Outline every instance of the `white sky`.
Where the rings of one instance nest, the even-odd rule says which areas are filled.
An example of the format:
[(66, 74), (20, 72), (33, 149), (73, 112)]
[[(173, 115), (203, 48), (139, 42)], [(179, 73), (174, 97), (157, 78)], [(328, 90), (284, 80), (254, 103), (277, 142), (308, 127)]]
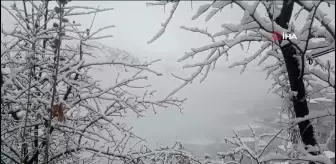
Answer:
[[(171, 109), (159, 110), (157, 115), (148, 114), (148, 117), (137, 120), (133, 119), (129, 121), (135, 124), (135, 128), (140, 134), (146, 138), (159, 141), (171, 141), (177, 138), (185, 140), (201, 137), (205, 137), (214, 139), (225, 136), (230, 132), (232, 127), (240, 127), (252, 122), (249, 118), (243, 119), (234, 113), (244, 113), (244, 111), (255, 110), (273, 109), (280, 104), (280, 100), (277, 96), (267, 93), (272, 81), (265, 80), (266, 73), (259, 71), (261, 67), (252, 66), (242, 75), (239, 74), (240, 68), (231, 69), (227, 68), (228, 64), (222, 59), (218, 63), (217, 69), (209, 75), (206, 81), (201, 85), (196, 81), (182, 90), (177, 95), (183, 97), (188, 97), (183, 115), (176, 109)], [(204, 45), (210, 43), (210, 39), (201, 35), (185, 31), (179, 28), (182, 24), (188, 27), (198, 27), (202, 29), (208, 27), (209, 32), (215, 32), (221, 29), (221, 24), (226, 23), (239, 23), (243, 13), (234, 6), (233, 9), (225, 8), (222, 13), (216, 16), (209, 22), (205, 23), (203, 16), (193, 22), (191, 18), (195, 13), (199, 4), (210, 3), (194, 1), (192, 11), (190, 2), (181, 2), (176, 12), (162, 37), (153, 43), (148, 45), (146, 42), (152, 38), (160, 28), (160, 24), (167, 18), (171, 5), (166, 6), (166, 13), (164, 13), (163, 7), (146, 7), (146, 2), (142, 1), (137, 2), (125, 1), (73, 1), (69, 5), (76, 5), (105, 8), (115, 8), (111, 11), (97, 14), (93, 29), (97, 29), (109, 25), (117, 26), (101, 34), (109, 34), (114, 36), (113, 38), (105, 39), (100, 42), (113, 47), (124, 49), (132, 54), (141, 58), (160, 58), (164, 60), (154, 67), (164, 73), (164, 76), (151, 79), (150, 81), (160, 92), (159, 96), (164, 96), (174, 88), (178, 86), (181, 82), (170, 76), (171, 72), (186, 76), (190, 71), (182, 73), (182, 65), (175, 61), (192, 48), (199, 47)], [(260, 46), (251, 44), (249, 53), (244, 52), (238, 47), (230, 51), (229, 63), (240, 60), (250, 55)], [(93, 15), (88, 16), (72, 17), (77, 22), (88, 28), (92, 20)], [(113, 68), (98, 73), (97, 78), (104, 79), (106, 83), (114, 79), (109, 74)], [(333, 16), (332, 19), (334, 21), (335, 10), (328, 8), (324, 11)], [(3, 18), (7, 19), (1, 10), (2, 16), (2, 22), (6, 24)]]

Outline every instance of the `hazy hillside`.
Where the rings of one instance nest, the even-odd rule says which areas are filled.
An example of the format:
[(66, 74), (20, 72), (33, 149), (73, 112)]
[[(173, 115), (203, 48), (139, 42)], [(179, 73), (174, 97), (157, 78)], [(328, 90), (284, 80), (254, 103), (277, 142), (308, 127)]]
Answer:
[[(211, 155), (211, 156), (215, 158), (217, 156), (217, 152), (225, 152), (229, 150), (234, 147), (230, 144), (222, 143), (225, 137), (229, 137), (233, 136), (233, 132), (231, 134), (227, 136), (223, 136), (221, 140), (217, 139), (215, 142), (215, 139), (212, 143), (206, 144), (200, 141), (199, 143), (188, 143), (184, 144), (185, 148), (190, 151), (195, 155), (200, 156), (204, 156), (206, 152), (207, 153)], [(276, 111), (274, 110), (270, 110), (266, 109), (268, 110), (255, 110), (255, 112), (252, 110), (248, 112), (251, 119), (258, 120), (262, 120), (265, 122), (273, 120), (277, 117), (276, 115)], [(273, 127), (267, 127), (264, 125), (259, 124), (255, 124), (255, 126), (252, 126), (253, 130), (258, 134), (269, 133), (274, 132), (274, 131)], [(250, 137), (252, 136), (251, 131), (248, 127), (247, 125), (241, 129), (237, 129), (237, 131), (241, 137)], [(234, 116), (236, 117), (230, 119), (237, 119), (240, 117), (238, 116)]]

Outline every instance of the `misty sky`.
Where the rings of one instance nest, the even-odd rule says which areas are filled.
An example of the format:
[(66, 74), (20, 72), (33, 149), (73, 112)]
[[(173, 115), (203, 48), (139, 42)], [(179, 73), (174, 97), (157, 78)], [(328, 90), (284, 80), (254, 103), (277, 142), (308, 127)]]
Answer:
[[(133, 118), (129, 120), (134, 126), (139, 135), (149, 139), (163, 142), (177, 139), (188, 140), (195, 138), (207, 138), (214, 139), (223, 138), (231, 132), (233, 128), (240, 128), (252, 124), (253, 118), (246, 117), (246, 112), (254, 110), (257, 116), (258, 111), (266, 110), (272, 110), (280, 105), (281, 101), (277, 96), (267, 92), (273, 82), (265, 79), (266, 73), (260, 71), (262, 67), (257, 67), (255, 62), (249, 67), (244, 74), (240, 75), (240, 68), (227, 69), (229, 63), (240, 60), (252, 54), (261, 45), (251, 44), (250, 50), (247, 54), (238, 47), (231, 50), (228, 63), (223, 59), (218, 61), (217, 69), (210, 73), (205, 82), (199, 85), (199, 79), (176, 94), (176, 96), (188, 98), (184, 106), (183, 114), (179, 113), (178, 109), (170, 108), (158, 110), (158, 114), (154, 116), (150, 110), (146, 118), (137, 119)], [(123, 49), (142, 59), (154, 59), (159, 58), (163, 61), (153, 67), (162, 72), (164, 76), (154, 77), (148, 81), (159, 91), (157, 96), (162, 98), (182, 82), (170, 76), (172, 72), (185, 77), (193, 70), (182, 70), (182, 65), (194, 62), (190, 60), (178, 64), (176, 60), (192, 48), (199, 47), (211, 43), (210, 39), (199, 34), (193, 33), (180, 29), (181, 25), (192, 27), (207, 28), (212, 33), (218, 31), (223, 23), (239, 23), (244, 13), (235, 6), (226, 8), (209, 22), (205, 23), (203, 16), (192, 22), (191, 17), (196, 13), (198, 5), (210, 2), (193, 2), (192, 7), (190, 2), (181, 2), (176, 12), (162, 37), (150, 45), (146, 43), (160, 29), (160, 25), (167, 17), (172, 5), (167, 5), (165, 14), (162, 6), (146, 7), (146, 2), (96, 1), (70, 2), (71, 5), (76, 5), (105, 8), (111, 8), (115, 10), (97, 14), (93, 28), (97, 29), (109, 25), (117, 26), (101, 34), (112, 34), (113, 38), (101, 40), (102, 43), (112, 47)], [(114, 76), (110, 75), (113, 68), (109, 70), (97, 71), (94, 75), (99, 79), (104, 80), (104, 84), (108, 85), (110, 80), (114, 82)], [(94, 15), (88, 16), (77, 16), (73, 18), (77, 22), (82, 24), (86, 29), (90, 24)], [(324, 11), (331, 15), (334, 23), (334, 10), (328, 8)]]

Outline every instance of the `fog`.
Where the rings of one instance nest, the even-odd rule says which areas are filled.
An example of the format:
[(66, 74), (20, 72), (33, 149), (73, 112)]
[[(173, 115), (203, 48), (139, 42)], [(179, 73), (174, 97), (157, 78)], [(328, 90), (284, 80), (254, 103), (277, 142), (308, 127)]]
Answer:
[[(158, 109), (156, 114), (151, 110), (147, 112), (147, 117), (138, 119), (134, 117), (126, 118), (133, 126), (138, 135), (146, 139), (152, 145), (157, 142), (161, 143), (172, 142), (176, 140), (181, 140), (187, 143), (198, 143), (222, 139), (226, 136), (232, 135), (232, 130), (237, 129), (248, 128), (249, 125), (253, 126), (258, 114), (252, 115), (247, 115), (247, 111), (260, 111), (267, 110), (271, 111), (281, 103), (279, 98), (271, 93), (267, 93), (272, 81), (265, 80), (266, 74), (260, 71), (262, 67), (257, 67), (256, 64), (249, 67), (246, 72), (240, 75), (240, 69), (235, 68), (231, 69), (227, 68), (229, 63), (236, 61), (248, 56), (248, 54), (238, 48), (234, 48), (227, 64), (223, 58), (218, 64), (217, 68), (209, 74), (208, 78), (200, 85), (199, 78), (194, 82), (183, 89), (174, 96), (181, 98), (187, 98), (182, 113), (178, 109), (173, 107), (162, 109)], [(103, 43), (113, 47), (124, 49), (143, 60), (148, 59), (163, 59), (152, 67), (165, 75), (159, 77), (151, 76), (148, 81), (158, 91), (155, 96), (163, 98), (169, 94), (172, 90), (180, 85), (181, 81), (172, 77), (171, 72), (186, 77), (195, 70), (182, 70), (183, 63), (179, 63), (175, 61), (191, 48), (202, 46), (209, 43), (210, 39), (203, 36), (185, 31), (179, 28), (181, 25), (204, 28), (206, 27), (214, 32), (220, 28), (220, 24), (215, 22), (224, 23), (221, 21), (217, 21), (220, 17), (213, 18), (216, 19), (206, 24), (203, 19), (192, 21), (190, 19), (196, 10), (191, 10), (189, 3), (183, 2), (167, 28), (164, 35), (155, 42), (151, 44), (146, 43), (160, 29), (160, 25), (166, 18), (170, 6), (166, 6), (166, 12), (165, 14), (162, 7), (146, 7), (145, 2), (100, 2), (99, 5), (106, 7), (112, 7), (115, 9), (110, 12), (97, 14), (94, 26), (99, 27), (113, 24), (117, 27), (110, 31), (115, 38), (103, 40)], [(109, 81), (114, 81), (115, 74), (111, 74), (112, 70), (105, 70), (94, 73), (98, 79), (102, 79), (107, 86)], [(224, 22), (238, 22), (243, 14), (242, 12), (233, 12), (229, 10), (222, 13), (231, 15)], [(252, 53), (260, 45), (251, 45), (250, 49)], [(99, 6), (95, 3), (89, 2), (85, 2), (85, 5)], [(193, 2), (194, 7), (205, 2)], [(92, 21), (87, 19), (82, 21), (90, 23)], [(190, 60), (189, 63), (194, 61)]]

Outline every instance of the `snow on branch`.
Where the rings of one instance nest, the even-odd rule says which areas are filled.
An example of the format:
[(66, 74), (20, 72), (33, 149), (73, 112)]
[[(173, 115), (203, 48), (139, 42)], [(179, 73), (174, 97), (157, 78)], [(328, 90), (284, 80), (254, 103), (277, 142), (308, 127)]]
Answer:
[(193, 32), (197, 32), (205, 35), (211, 38), (212, 41), (215, 42), (214, 37), (208, 32), (207, 31), (207, 30), (200, 29), (196, 27), (197, 28), (193, 28), (182, 26), (180, 28), (185, 30)]
[[(220, 152), (217, 154), (220, 159), (224, 159), (224, 163), (241, 163), (243, 158), (250, 159), (252, 163), (275, 162), (281, 161), (284, 162), (290, 161), (295, 162), (307, 162), (312, 161), (323, 164), (331, 164), (331, 162), (326, 155), (322, 154), (321, 155), (313, 156), (307, 152), (316, 148), (311, 147), (309, 150), (305, 150), (302, 144), (289, 144), (288, 147), (290, 151), (285, 153), (269, 151), (265, 151), (272, 143), (276, 138), (283, 139), (289, 143), (291, 143), (287, 137), (283, 136), (283, 130), (285, 129), (281, 129), (275, 134), (263, 134), (259, 135), (255, 133), (253, 129), (251, 129), (252, 133), (252, 137), (243, 137), (239, 136), (239, 134), (235, 132), (235, 136), (231, 139), (225, 139), (222, 143), (228, 143), (237, 146), (226, 152)], [(266, 142), (265, 138), (271, 138)]]
[(159, 38), (164, 32), (165, 31), (167, 26), (172, 18), (178, 6), (179, 2), (178, 0), (177, 2), (173, 2), (173, 5), (168, 17), (165, 22), (161, 24), (162, 27), (154, 37), (147, 42), (149, 44), (153, 42)]
[[(317, 9), (317, 14), (315, 16), (316, 19), (321, 22), (322, 26), (325, 27), (325, 28), (328, 32), (333, 38), (334, 41), (335, 39), (335, 28), (330, 22), (332, 21), (328, 18), (324, 16), (328, 15), (326, 14), (322, 11), (319, 9)], [(306, 11), (311, 12), (314, 8), (314, 4), (301, 0), (297, 1), (296, 2), (296, 3), (303, 7)]]
[(335, 118), (335, 111), (331, 111), (328, 109), (326, 109), (322, 111), (314, 111), (304, 117), (299, 118), (295, 118), (287, 120), (290, 125), (294, 125), (304, 121), (309, 120), (325, 117), (330, 116), (334, 116)]
[(213, 5), (211, 4), (205, 4), (203, 5), (202, 5), (199, 7), (197, 12), (196, 13), (191, 19), (194, 20), (196, 19), (205, 12)]
[[(63, 8), (65, 9), (65, 16), (72, 16), (83, 15), (94, 14), (96, 13), (110, 11), (114, 9), (112, 8), (107, 8), (101, 9), (89, 7), (81, 6), (71, 6)], [(82, 12), (74, 12), (72, 11), (76, 9), (82, 9), (86, 10)]]
[(332, 162), (324, 155), (317, 155), (315, 156), (311, 155), (305, 156), (301, 156), (294, 158), (288, 158), (287, 156), (279, 154), (274, 153), (270, 153), (262, 159), (261, 162), (278, 161), (283, 161), (300, 162), (315, 162), (321, 164), (332, 164)]
[(169, 1), (164, 0), (160, 0), (162, 1), (159, 1), (155, 3), (151, 2), (147, 2), (146, 5), (146, 6), (150, 6), (161, 5), (165, 5), (169, 3)]
[(246, 58), (242, 61), (240, 62), (236, 62), (229, 66), (229, 68), (231, 68), (242, 65), (243, 67), (242, 71), (240, 72), (243, 73), (248, 63), (249, 63), (257, 57), (261, 55), (261, 53), (271, 45), (269, 42), (265, 42), (267, 43), (264, 43), (261, 47), (255, 54), (248, 58)]
[(319, 70), (320, 69), (314, 68), (309, 68), (304, 72), (307, 74), (311, 74), (315, 76), (321, 80), (327, 83), (332, 87), (335, 88), (335, 76), (332, 76), (330, 69), (330, 67), (327, 72)]

